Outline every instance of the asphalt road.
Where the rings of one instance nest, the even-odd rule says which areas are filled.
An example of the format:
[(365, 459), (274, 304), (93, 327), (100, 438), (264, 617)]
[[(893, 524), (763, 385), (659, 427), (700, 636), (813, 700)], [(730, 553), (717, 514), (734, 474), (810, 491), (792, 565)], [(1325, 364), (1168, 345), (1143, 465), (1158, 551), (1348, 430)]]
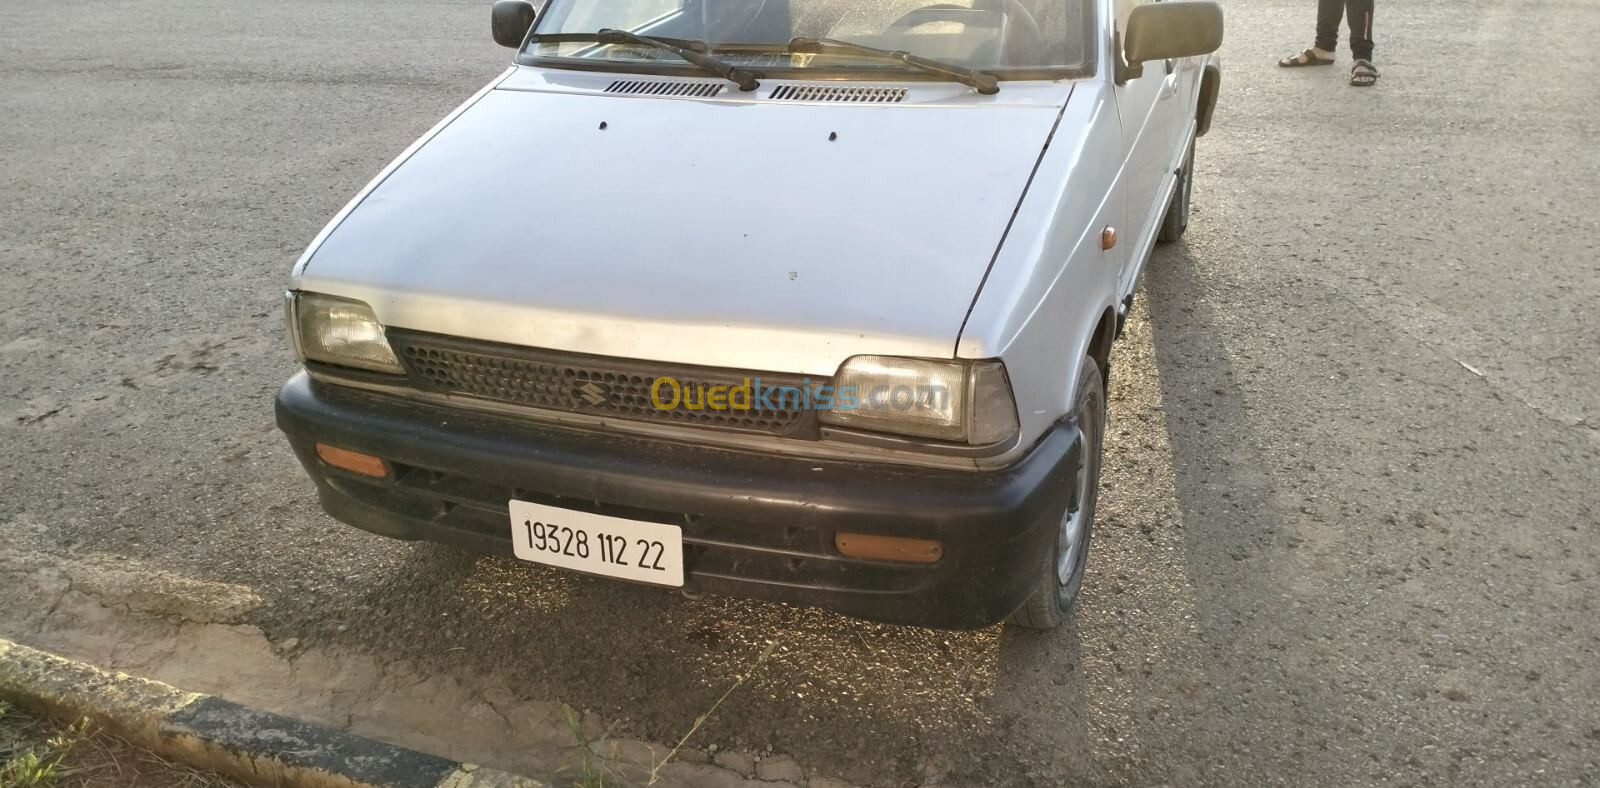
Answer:
[(294, 369), (281, 328), (281, 293), (289, 265), (323, 223), (392, 156), (502, 68), (508, 54), (490, 43), (485, 2), (11, 0), (0, 14), (0, 532), (38, 531), (43, 549), (64, 555), (128, 556), (187, 576), (249, 586), (264, 600), (250, 618), (269, 635), (406, 658), (436, 674), (503, 674), (524, 696), (592, 708), (638, 738), (674, 737), (772, 639), (784, 649), (707, 726), (705, 743), (791, 753), (822, 773), (873, 784), (1593, 784), (1600, 752), (1600, 491), (1600, 221), (1596, 220), (1600, 85), (1590, 74), (1600, 6), (1579, 0), (1422, 1), (1378, 6), (1379, 87), (1347, 88), (1345, 68), (1279, 71), (1273, 61), (1309, 43), (1312, 0), (1230, 1), (1225, 86), (1214, 132), (1200, 142), (1195, 222), (1184, 244), (1158, 251), (1116, 363), (1101, 523), (1076, 624), (1054, 635), (907, 630), (746, 600), (698, 599), (381, 540), (327, 520), (272, 422), (271, 394)]

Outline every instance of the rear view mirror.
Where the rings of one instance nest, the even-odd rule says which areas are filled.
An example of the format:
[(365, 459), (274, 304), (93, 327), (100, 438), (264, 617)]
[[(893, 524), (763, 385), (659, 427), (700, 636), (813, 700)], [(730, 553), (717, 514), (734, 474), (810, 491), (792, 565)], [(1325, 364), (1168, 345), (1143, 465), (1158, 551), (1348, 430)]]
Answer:
[(527, 0), (498, 0), (492, 6), (492, 29), (494, 40), (503, 47), (519, 48), (533, 24), (537, 15), (536, 6)]
[(1147, 61), (1181, 58), (1210, 54), (1219, 48), (1223, 39), (1224, 22), (1221, 6), (1212, 0), (1170, 0), (1163, 2), (1141, 4), (1133, 9), (1129, 17), (1125, 36), (1125, 57), (1129, 78), (1142, 76), (1142, 64)]

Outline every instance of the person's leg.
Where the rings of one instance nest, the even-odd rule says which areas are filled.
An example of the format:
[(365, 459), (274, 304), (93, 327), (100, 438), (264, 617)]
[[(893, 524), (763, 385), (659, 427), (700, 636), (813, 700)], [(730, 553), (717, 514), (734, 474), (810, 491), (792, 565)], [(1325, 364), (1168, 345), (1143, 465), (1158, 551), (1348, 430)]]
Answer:
[(1346, 0), (1352, 55), (1355, 59), (1372, 61), (1374, 44), (1372, 36), (1372, 25), (1374, 0)]
[(1345, 14), (1346, 0), (1319, 0), (1318, 7), (1315, 48), (1331, 57), (1337, 46), (1340, 20)]
[(1376, 67), (1372, 62), (1374, 45), (1372, 37), (1372, 25), (1374, 0), (1347, 0), (1351, 49), (1354, 60), (1350, 82), (1352, 86), (1367, 87), (1375, 84), (1379, 75)]
[(1279, 65), (1283, 67), (1319, 66), (1331, 65), (1334, 61), (1334, 52), (1337, 45), (1339, 22), (1344, 13), (1345, 0), (1319, 0), (1315, 43), (1313, 47), (1280, 60)]

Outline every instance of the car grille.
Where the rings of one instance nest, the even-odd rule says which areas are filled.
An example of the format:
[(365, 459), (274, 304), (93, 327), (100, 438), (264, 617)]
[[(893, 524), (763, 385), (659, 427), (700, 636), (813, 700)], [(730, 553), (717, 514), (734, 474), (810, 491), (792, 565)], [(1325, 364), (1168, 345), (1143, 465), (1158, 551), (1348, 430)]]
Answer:
[(752, 398), (750, 409), (692, 409), (682, 406), (665, 411), (653, 406), (650, 387), (662, 376), (677, 379), (685, 393), (716, 385), (736, 386), (759, 379), (762, 386), (814, 387), (829, 381), (775, 373), (665, 364), (547, 350), (397, 329), (388, 331), (391, 345), (406, 367), (411, 385), (425, 391), (477, 398), (533, 408), (622, 419), (798, 437), (815, 437), (817, 422), (792, 396), (763, 408)]

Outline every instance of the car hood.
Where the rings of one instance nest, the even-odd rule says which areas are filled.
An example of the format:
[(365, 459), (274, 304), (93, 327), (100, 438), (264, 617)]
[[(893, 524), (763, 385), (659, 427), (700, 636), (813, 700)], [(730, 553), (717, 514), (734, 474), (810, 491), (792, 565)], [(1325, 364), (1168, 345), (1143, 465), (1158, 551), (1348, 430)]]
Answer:
[[(508, 87), (486, 90), (371, 186), (324, 233), (296, 269), (295, 288), (365, 299), (387, 325), (562, 350), (693, 364), (828, 375), (850, 355), (870, 353), (950, 357), (966, 314), (1061, 109), (1057, 100), (1000, 102), (1013, 87), (992, 98), (950, 88), (934, 100), (874, 106), (733, 99), (652, 98)], [(1056, 84), (1052, 100), (1070, 90)]]

